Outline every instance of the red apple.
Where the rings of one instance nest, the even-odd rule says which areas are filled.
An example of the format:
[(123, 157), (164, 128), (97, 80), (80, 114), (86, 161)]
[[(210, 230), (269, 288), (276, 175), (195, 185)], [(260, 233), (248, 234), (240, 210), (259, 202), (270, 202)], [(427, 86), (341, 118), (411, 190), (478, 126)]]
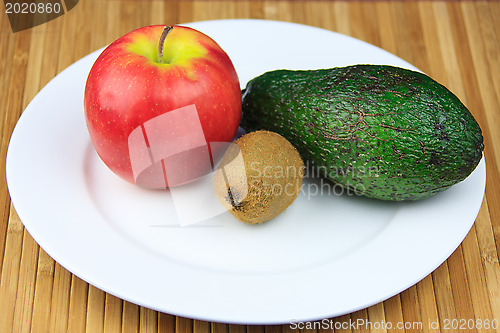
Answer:
[(158, 25), (140, 28), (125, 35), (112, 43), (102, 52), (93, 65), (86, 83), (84, 101), (86, 122), (93, 145), (103, 162), (116, 174), (129, 182), (153, 188), (163, 188), (188, 182), (208, 171), (213, 152), (209, 143), (216, 142), (231, 142), (237, 131), (241, 115), (241, 92), (238, 78), (231, 60), (216, 42), (206, 35), (191, 28), (180, 26), (167, 27)]

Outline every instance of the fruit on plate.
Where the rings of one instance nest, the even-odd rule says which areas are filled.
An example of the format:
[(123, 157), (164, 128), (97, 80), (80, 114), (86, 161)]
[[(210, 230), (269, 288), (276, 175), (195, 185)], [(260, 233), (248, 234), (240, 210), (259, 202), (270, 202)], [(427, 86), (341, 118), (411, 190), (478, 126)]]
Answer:
[(102, 52), (93, 65), (86, 83), (84, 99), (85, 116), (92, 143), (103, 162), (116, 174), (127, 181), (147, 187), (158, 188), (182, 184), (197, 178), (211, 169), (210, 142), (231, 142), (236, 134), (241, 116), (241, 92), (236, 71), (229, 57), (215, 41), (203, 33), (188, 27), (155, 25), (143, 27), (126, 34), (112, 43)]
[(286, 139), (279, 134), (267, 131), (255, 131), (241, 137), (227, 149), (214, 176), (214, 187), (216, 196), (225, 208), (240, 221), (251, 224), (260, 224), (277, 216), (293, 203), (300, 192), (304, 170), (304, 165), (299, 153)]
[(368, 197), (395, 201), (424, 199), (442, 191), (463, 180), (473, 171), (481, 159), (484, 146), (481, 129), (469, 111), (451, 91), (424, 74), (396, 67), (381, 65), (356, 65), (347, 67), (305, 71), (278, 70), (266, 73), (250, 81), (244, 90), (242, 126), (248, 131), (262, 129), (274, 131), (282, 135), (292, 143), (311, 167), (316, 168), (325, 177)]

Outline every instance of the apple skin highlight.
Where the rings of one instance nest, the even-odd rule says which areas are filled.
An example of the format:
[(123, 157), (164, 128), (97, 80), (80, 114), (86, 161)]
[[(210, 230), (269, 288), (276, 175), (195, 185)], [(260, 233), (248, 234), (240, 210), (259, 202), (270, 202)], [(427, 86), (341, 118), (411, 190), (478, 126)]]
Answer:
[[(198, 31), (184, 26), (174, 26), (168, 34), (163, 45), (163, 63), (158, 62), (158, 43), (165, 26), (157, 25), (143, 27), (126, 34), (109, 45), (96, 60), (90, 72), (86, 83), (84, 99), (85, 118), (91, 139), (96, 151), (104, 163), (116, 174), (131, 183), (137, 183), (133, 173), (128, 140), (132, 131), (157, 117), (178, 109), (195, 105), (206, 142), (230, 142), (234, 139), (241, 117), (241, 92), (237, 74), (229, 57), (213, 39)], [(191, 122), (177, 122), (173, 125), (176, 133), (185, 133), (176, 138), (177, 144), (181, 139), (181, 145), (189, 147), (190, 133), (193, 127)], [(162, 188), (170, 186), (167, 179), (158, 179), (158, 182), (149, 182), (147, 187)], [(194, 158), (193, 163), (183, 163), (182, 168), (197, 168), (200, 164)]]

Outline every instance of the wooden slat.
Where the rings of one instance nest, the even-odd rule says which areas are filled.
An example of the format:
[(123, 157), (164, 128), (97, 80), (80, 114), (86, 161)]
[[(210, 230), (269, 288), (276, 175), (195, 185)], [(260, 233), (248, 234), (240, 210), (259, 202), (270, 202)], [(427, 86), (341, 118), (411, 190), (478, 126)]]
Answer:
[[(32, 263), (37, 263), (39, 248), (37, 244), (24, 228), (22, 253), (20, 262), (19, 273), (19, 278), (17, 284), (16, 303), (15, 303), (13, 324), (14, 332), (24, 332), (30, 330), (33, 310), (34, 294), (37, 267)], [(10, 211), (14, 212), (13, 207)]]
[[(308, 13), (312, 13), (317, 12), (315, 20), (317, 21), (315, 26), (325, 29), (335, 31), (337, 30), (337, 24), (335, 14), (335, 8), (334, 6), (335, 2), (325, 2), (321, 3), (315, 2), (308, 2), (306, 8)], [(321, 8), (324, 10), (318, 11), (317, 9)]]
[(380, 45), (380, 37), (378, 28), (379, 24), (378, 16), (372, 14), (376, 11), (376, 6), (371, 2), (362, 3), (357, 1), (350, 4), (348, 14), (349, 14), (350, 34), (354, 37), (375, 45)]
[(179, 1), (178, 3), (176, 2), (178, 13), (178, 22), (181, 23), (186, 23), (194, 21), (193, 13), (194, 1)]
[(423, 329), (423, 318), (422, 318), (419, 310), (420, 306), (420, 301), (418, 297), (417, 288), (416, 286), (412, 286), (406, 290), (401, 293), (401, 302), (403, 317), (403, 321), (404, 327), (406, 332), (411, 333), (420, 333)]
[(211, 327), (210, 322), (198, 320), (194, 320), (193, 323), (193, 332), (198, 333), (207, 333), (211, 332)]
[[(474, 314), (473, 311), (471, 298), (468, 286), (468, 283), (463, 255), (465, 244), (463, 244), (452, 254), (448, 260), (448, 265), (453, 298), (456, 310), (456, 318), (458, 319), (473, 318)], [(468, 238), (475, 238), (473, 234), (470, 233)], [(475, 328), (471, 328), (471, 332), (476, 332)], [(489, 303), (488, 303), (483, 306), (489, 307)]]
[(14, 312), (17, 294), (17, 283), (18, 283), (22, 244), (24, 228), (21, 222), (13, 210), (11, 212), (5, 246), (4, 263), (2, 267), (0, 282), (0, 297), (1, 301), (0, 306), (0, 332), (9, 332), (13, 326)]
[(426, 47), (427, 58), (427, 62), (420, 65), (422, 70), (432, 77), (437, 81), (442, 83), (445, 79), (446, 76), (444, 68), (439, 36), (436, 32), (438, 28), (438, 18), (434, 11), (432, 2), (418, 2), (418, 9), (420, 14), (423, 40)]
[(143, 333), (150, 333), (157, 332), (158, 328), (158, 312), (142, 307), (140, 309), (140, 332)]
[(458, 330), (451, 327), (449, 330), (445, 330), (445, 320), (449, 320), (458, 319), (453, 298), (452, 290), (449, 273), (448, 266), (448, 262), (445, 262), (432, 273), (433, 281), (434, 285), (437, 308), (440, 321), (439, 327), (442, 328), (442, 332), (458, 332)]
[(88, 28), (92, 31), (90, 38), (91, 47), (88, 53), (96, 50), (107, 45), (113, 40), (114, 35), (111, 30), (111, 26), (117, 25), (115, 20), (109, 20), (110, 9), (111, 5), (116, 11), (116, 7), (122, 3), (119, 1), (94, 1), (94, 13), (93, 11), (94, 18), (90, 21), (86, 23), (91, 27)]
[(347, 324), (344, 325), (343, 323), (349, 323), (351, 319), (350, 315), (348, 313), (347, 315), (339, 316), (334, 318), (334, 323), (337, 322), (340, 324), (334, 324), (334, 329), (335, 333), (351, 333), (352, 331), (349, 325)]
[(385, 317), (385, 313), (384, 306), (383, 302), (382, 302), (368, 308), (367, 310), (368, 314), (368, 319), (371, 324), (372, 322), (372, 324), (369, 328), (369, 332), (372, 333), (386, 333), (387, 331), (386, 327), (381, 325), (377, 325), (377, 324), (386, 323), (387, 321)]
[(86, 331), (86, 318), (88, 298), (88, 284), (79, 278), (72, 274), (70, 297), (70, 301), (68, 313), (68, 331), (71, 332), (82, 332), (82, 333)]
[[(481, 262), (485, 281), (475, 281), (476, 285), (471, 284), (472, 294), (475, 299), (478, 294), (488, 298), (490, 302), (491, 311), (488, 315), (480, 314), (475, 317), (484, 321), (485, 319), (494, 320), (500, 313), (500, 260), (494, 244), (493, 233), (488, 209), (489, 207), (485, 199), (475, 224), (476, 235), (480, 251)], [(479, 309), (483, 309), (483, 305), (480, 305)], [(500, 332), (500, 327), (495, 331)], [(477, 257), (471, 259), (477, 261)], [(481, 300), (476, 301), (481, 303)]]
[[(484, 43), (489, 66), (492, 74), (492, 83), (495, 88), (496, 98), (500, 102), (500, 60), (500, 19), (498, 15), (500, 12), (500, 8), (499, 4), (489, 4), (486, 6), (482, 3), (477, 4), (479, 21), (481, 22), (481, 32), (483, 43)], [(490, 191), (493, 192), (489, 195), (491, 222), (493, 229), (497, 252), (500, 252), (500, 196), (499, 191)], [(500, 157), (497, 153), (495, 161), (496, 163), (496, 168), (493, 167), (492, 180), (492, 184), (500, 184), (499, 173), (500, 167), (499, 165)], [(493, 126), (500, 127), (500, 118), (497, 116), (494, 120)], [(488, 9), (492, 10), (490, 13)]]
[[(3, 88), (0, 93), (0, 97), (4, 104), (0, 112), (1, 116), (0, 123), (0, 133), (2, 133), (0, 140), (0, 158), (3, 162), (6, 160), (7, 149), (10, 137), (16, 122), (23, 110), (23, 95), (27, 70), (27, 64), (30, 45), (31, 31), (23, 31), (14, 35), (9, 32), (2, 33), (2, 39), (6, 44), (0, 55), (5, 58), (6, 65), (7, 67), (3, 68), (5, 76), (1, 83)], [(6, 171), (5, 162), (4, 162), (0, 163), (0, 257), (0, 270), (2, 268), (6, 243), (6, 239), (10, 207), (10, 198), (7, 190), (6, 179)]]
[[(57, 73), (63, 69), (58, 68), (61, 41), (62, 37), (60, 32), (62, 28), (63, 20), (56, 19), (47, 23), (48, 24), (41, 26), (46, 28), (45, 40), (44, 41), (43, 50), (44, 56), (42, 56), (42, 60), (39, 87), (40, 89), (47, 84), (50, 80), (54, 78)], [(38, 36), (34, 36), (34, 38), (38, 38)]]
[[(294, 12), (291, 10), (292, 4), (287, 2), (283, 2), (278, 0), (279, 1), (267, 1), (262, 5), (263, 18), (271, 20), (285, 21), (289, 22), (293, 20), (292, 16)], [(254, 10), (258, 9), (254, 5)]]
[(53, 285), (55, 266), (54, 260), (42, 249), (39, 250), (36, 277), (36, 282), (34, 296), (34, 303), (33, 308), (31, 328), (33, 332), (42, 332), (46, 331), (50, 325), (50, 314)]
[[(495, 18), (496, 13), (492, 13), (490, 5), (486, 2), (478, 2), (475, 6), (477, 16), (480, 26), (481, 35), (485, 53), (490, 71), (492, 74), (493, 79), (491, 83), (498, 99), (500, 96), (500, 80), (496, 78), (500, 75), (500, 50), (499, 46), (500, 40), (500, 31), (495, 31)], [(457, 8), (458, 4), (456, 4)]]
[(220, 323), (211, 323), (211, 332), (214, 333), (227, 333), (229, 332), (229, 328), (228, 324)]
[(386, 320), (387, 322), (393, 324), (387, 326), (387, 332), (391, 333), (392, 332), (398, 332), (401, 330), (397, 330), (397, 323), (400, 323), (404, 321), (401, 300), (401, 295), (397, 295), (383, 302)]
[(175, 327), (176, 329), (176, 333), (188, 333), (193, 331), (193, 327), (194, 321), (190, 319), (182, 317), (176, 317), (176, 323)]
[(158, 332), (160, 333), (175, 332), (175, 324), (176, 320), (175, 316), (168, 314), (160, 312), (159, 314), (158, 312)]
[[(230, 326), (229, 324), (229, 333), (246, 333), (246, 326), (242, 325), (231, 324)], [(288, 327), (288, 325), (284, 325), (287, 327)]]
[(351, 313), (350, 318), (351, 316), (351, 322), (361, 325), (356, 325), (354, 329), (351, 331), (354, 333), (358, 333), (365, 332), (370, 329), (370, 328), (369, 324), (365, 324), (367, 323), (369, 319), (367, 309), (364, 309)]
[(398, 52), (397, 44), (396, 31), (397, 30), (393, 28), (397, 25), (393, 20), (392, 9), (391, 4), (387, 2), (381, 2), (375, 4), (375, 11), (379, 19), (379, 23), (378, 28), (380, 32), (380, 42), (379, 46), (385, 50), (394, 54)]
[(496, 36), (500, 36), (500, 4), (497, 2), (487, 2), (490, 11), (494, 26)]
[(142, 310), (139, 306), (129, 302), (125, 301), (123, 302), (122, 321), (122, 333), (128, 333), (139, 332), (142, 326), (147, 327), (147, 323), (143, 323), (143, 320), (141, 320), (142, 314)]
[(122, 332), (122, 317), (123, 305), (124, 301), (116, 297), (106, 293), (105, 307), (104, 312), (104, 332), (107, 333)]
[(429, 61), (427, 50), (427, 46), (424, 41), (423, 32), (423, 26), (422, 21), (421, 14), (418, 3), (412, 1), (406, 5), (404, 9), (405, 13), (405, 18), (408, 23), (408, 28), (409, 32), (408, 34), (409, 48), (411, 51), (411, 55), (408, 56), (408, 61), (420, 69), (423, 67), (428, 65)]
[(435, 3), (434, 6), (435, 16), (439, 18), (440, 21), (443, 21), (447, 24), (438, 25), (438, 36), (443, 62), (442, 62), (446, 76), (443, 83), (466, 104), (467, 103), (463, 85), (460, 79), (460, 69), (457, 58), (456, 49), (453, 36), (453, 29), (450, 24), (450, 14), (446, 3)]
[(94, 332), (99, 333), (104, 331), (105, 305), (105, 293), (102, 291), (92, 286), (89, 286), (87, 300), (86, 330), (89, 333)]
[[(58, 73), (65, 69), (75, 61), (77, 60), (74, 53), (75, 47), (75, 40), (77, 40), (74, 35), (77, 30), (78, 26), (78, 20), (72, 19), (68, 19), (67, 20), (65, 16), (63, 21), (62, 19), (62, 25), (60, 29), (60, 35), (61, 37), (58, 51)], [(79, 6), (73, 9), (68, 15), (70, 15), (69, 18), (76, 15), (82, 11)]]
[(24, 88), (23, 99), (22, 105), (24, 110), (28, 104), (38, 92), (40, 88), (41, 75), (42, 69), (42, 64), (44, 57), (44, 45), (46, 37), (46, 28), (43, 26), (39, 26), (33, 29), (32, 36), (30, 40), (30, 50), (27, 61), (27, 77)]
[(351, 31), (349, 17), (349, 5), (345, 2), (333, 2), (333, 8), (335, 24), (335, 31), (347, 35), (351, 35)]
[[(308, 21), (307, 20), (306, 8), (309, 7), (307, 3), (303, 2), (293, 2), (288, 6), (290, 6), (290, 10), (288, 16), (291, 14), (291, 21), (302, 24), (306, 24), (304, 23)], [(314, 11), (313, 20), (315, 23), (309, 25), (317, 26), (318, 18), (315, 11)], [(286, 12), (285, 11), (281, 13), (279, 13), (279, 17), (283, 17), (284, 16)]]
[(154, 25), (157, 24), (164, 25), (169, 24), (173, 24), (165, 21), (165, 2), (155, 1), (151, 3), (151, 13), (150, 20), (148, 24)]
[(73, 21), (76, 23), (72, 32), (78, 31), (78, 38), (72, 40), (68, 40), (68, 42), (72, 43), (72, 53), (73, 61), (81, 58), (87, 55), (91, 46), (92, 25), (88, 23), (94, 19), (95, 7), (95, 2), (89, 1), (85, 1), (80, 4), (73, 10), (66, 15), (78, 16), (78, 18), (74, 17)]
[(259, 325), (246, 325), (247, 333), (264, 333), (265, 329), (265, 326)]
[(56, 263), (55, 267), (51, 306), (50, 320), (49, 325), (49, 330), (53, 332), (66, 330), (68, 326), (69, 305), (71, 284), (71, 274), (61, 266)]
[[(142, 1), (123, 1), (121, 4), (121, 16), (123, 19), (119, 21), (119, 26), (120, 32), (118, 37), (131, 31), (146, 25), (150, 22), (151, 12), (149, 6), (144, 6)], [(146, 4), (150, 6), (150, 2)]]
[(394, 54), (407, 61), (416, 65), (412, 47), (412, 39), (409, 21), (419, 22), (419, 12), (416, 10), (411, 14), (407, 12), (408, 6), (400, 2), (391, 5), (389, 11), (391, 14), (392, 28), (396, 41), (396, 50)]
[(416, 285), (419, 300), (420, 316), (422, 319), (422, 325), (423, 323), (422, 332), (425, 333), (436, 332), (440, 332), (439, 325), (439, 319), (435, 296), (434, 292), (434, 288), (432, 279), (432, 275), (429, 275)]
[(244, 19), (248, 18), (250, 9), (250, 2), (251, 4), (252, 0), (242, 0), (240, 1), (239, 1), (235, 9), (235, 18), (240, 18)]
[(468, 291), (467, 292), (470, 299), (471, 307), (466, 308), (462, 306), (461, 309), (466, 309), (460, 316), (460, 318), (493, 318), (493, 313), (491, 309), (490, 299), (488, 293), (488, 289), (483, 287), (487, 285), (486, 282), (485, 273), (483, 269), (482, 260), (477, 259), (482, 257), (478, 242), (476, 228), (477, 230), (477, 223), (471, 230), (469, 234), (463, 242), (464, 254), (464, 262), (466, 270), (467, 285), (462, 288)]
[(283, 327), (278, 325), (267, 325), (269, 326), (265, 326), (264, 331), (266, 333), (281, 333), (283, 329)]
[(234, 3), (230, 2), (210, 1), (201, 1), (197, 3), (193, 10), (193, 13), (196, 17), (198, 21), (203, 21), (211, 19), (222, 19), (233, 18), (235, 15), (235, 7)]

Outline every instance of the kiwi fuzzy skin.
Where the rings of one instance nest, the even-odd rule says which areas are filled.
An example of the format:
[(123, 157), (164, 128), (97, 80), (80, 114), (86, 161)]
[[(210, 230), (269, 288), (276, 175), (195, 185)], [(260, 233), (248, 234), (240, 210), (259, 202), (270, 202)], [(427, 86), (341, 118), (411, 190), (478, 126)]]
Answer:
[(300, 192), (304, 170), (304, 164), (298, 152), (290, 142), (277, 133), (262, 130), (249, 133), (238, 139), (225, 153), (215, 174), (214, 181), (214, 187), (217, 198), (226, 209), (241, 222), (252, 224), (260, 224), (276, 217), (288, 208), (295, 200)]

